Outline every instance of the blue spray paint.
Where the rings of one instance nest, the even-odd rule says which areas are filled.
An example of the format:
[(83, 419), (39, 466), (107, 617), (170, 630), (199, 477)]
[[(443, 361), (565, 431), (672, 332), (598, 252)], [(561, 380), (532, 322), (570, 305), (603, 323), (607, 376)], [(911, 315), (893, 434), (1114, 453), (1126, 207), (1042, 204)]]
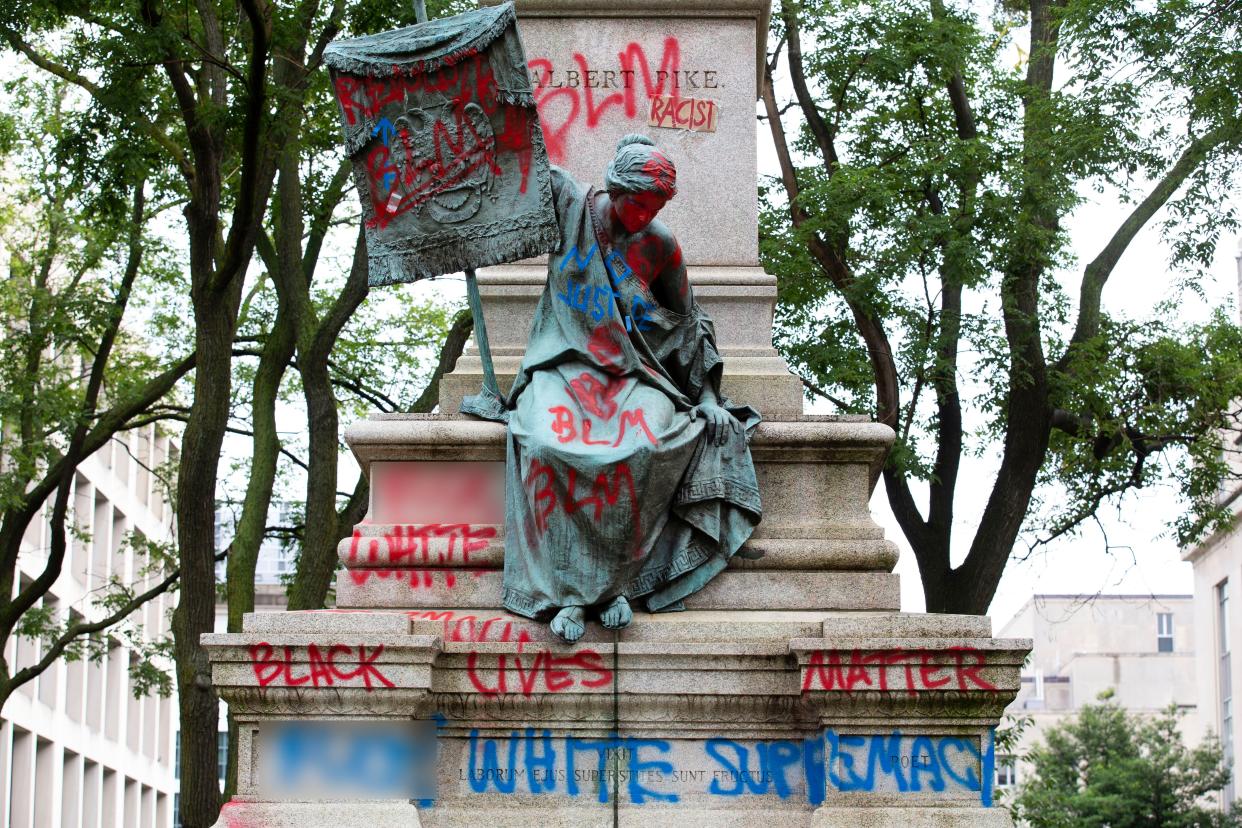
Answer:
[[(620, 792), (610, 789), (609, 782), (624, 783), (629, 800), (635, 804), (644, 804), (649, 801), (678, 802), (678, 795), (657, 790), (644, 783), (644, 776), (671, 774), (675, 768), (672, 763), (649, 755), (651, 751), (666, 753), (670, 750), (668, 741), (615, 736), (599, 740), (584, 740), (569, 736), (555, 741), (549, 731), (528, 728), (521, 734), (515, 729), (508, 738), (508, 766), (501, 765), (500, 757), (504, 750), (495, 739), (480, 739), (477, 729), (472, 731), (469, 738), (468, 775), (472, 791), (483, 794), (491, 786), (498, 792), (508, 794), (517, 793), (517, 781), (522, 777), (529, 792), (536, 795), (556, 791), (558, 778), (565, 780), (565, 794), (576, 798), (581, 792), (580, 782), (598, 783), (597, 800), (605, 804)], [(612, 781), (608, 769), (608, 757), (622, 750), (626, 763), (625, 772)], [(558, 760), (564, 761), (563, 771), (558, 765)], [(558, 753), (555, 744), (559, 742), (562, 748)], [(587, 754), (586, 761), (582, 761), (582, 754)]]
[[(843, 792), (861, 791), (866, 792), (874, 791), (876, 783), (876, 771), (894, 778), (899, 791), (904, 792), (909, 789), (907, 780), (903, 776), (899, 760), (901, 735), (899, 731), (894, 731), (890, 736), (880, 735), (838, 734), (830, 729), (824, 734), (829, 746), (828, 775), (834, 787)], [(856, 767), (855, 760), (859, 757), (848, 748), (867, 748), (865, 777)], [(847, 777), (842, 779), (837, 773), (838, 764)]]
[[(994, 731), (989, 730), (981, 747), (969, 738), (903, 734), (898, 729), (884, 734), (841, 733), (829, 728), (821, 737), (799, 741), (785, 740), (761, 741), (747, 745), (731, 739), (715, 738), (702, 742), (703, 755), (714, 764), (705, 794), (728, 797), (774, 795), (784, 801), (803, 785), (810, 805), (823, 804), (830, 789), (845, 793), (887, 791), (922, 793), (962, 790), (979, 793), (981, 805), (991, 807), (995, 760)], [(565, 794), (577, 798), (584, 780), (597, 785), (597, 801), (607, 803), (624, 792), (632, 804), (679, 801), (677, 794), (655, 788), (654, 783), (676, 773), (674, 763), (663, 757), (672, 750), (667, 740), (612, 736), (592, 741), (567, 736), (555, 740), (548, 730), (511, 731), (506, 749), (495, 739), (480, 739), (476, 729), (469, 736), (469, 779), (473, 792), (517, 793), (518, 778), (525, 778), (525, 788), (533, 794), (558, 792), (557, 779), (565, 780)], [(608, 759), (624, 750), (625, 772), (609, 775)], [(507, 752), (507, 766), (501, 762)]]
[(475, 793), (486, 793), (489, 781), (493, 784), (498, 792), (509, 794), (514, 792), (516, 784), (516, 763), (519, 740), (515, 730), (509, 740), (509, 754), (507, 767), (501, 768), (498, 760), (499, 748), (494, 740), (488, 738), (483, 745), (483, 756), (481, 768), (476, 775), (477, 760), (478, 732), (476, 728), (470, 732), (469, 742), (469, 780), (471, 788)]
[(579, 272), (585, 271), (597, 251), (598, 243), (592, 245), (584, 256), (579, 256), (577, 247), (575, 244), (567, 254), (563, 257), (558, 271), (563, 273), (567, 266), (572, 262)]
[[(611, 290), (602, 286), (593, 286), (587, 282), (578, 283), (571, 278), (566, 280), (566, 288), (556, 294), (556, 298), (569, 307), (582, 313), (590, 315), (596, 322), (614, 318), (616, 308), (622, 301), (622, 295), (616, 290)], [(624, 321), (627, 330), (632, 330), (635, 324), (641, 332), (651, 329), (652, 323), (648, 312), (656, 306), (646, 302), (642, 297), (635, 295), (632, 299), (628, 314), (624, 314)]]
[(982, 763), (983, 783), (981, 787), (981, 800), (984, 807), (991, 807), (993, 803), (992, 788), (995, 777), (995, 728), (991, 727), (989, 731), (986, 749)]
[(930, 784), (932, 790), (939, 793), (945, 789), (945, 785), (938, 756), (932, 744), (930, 737), (924, 735), (915, 738), (911, 750), (910, 787), (911, 791), (922, 791), (922, 785), (920, 779), (920, 774), (926, 773), (931, 775)]
[(572, 796), (577, 796), (579, 792), (578, 781), (579, 777), (576, 766), (576, 753), (580, 750), (594, 750), (596, 754), (596, 761), (595, 775), (590, 779), (599, 783), (598, 802), (605, 803), (609, 801), (606, 767), (608, 750), (613, 740), (602, 740), (594, 741), (582, 740), (572, 737), (565, 737), (565, 744), (567, 775), (567, 791)]
[[(620, 284), (635, 275), (618, 251), (610, 251), (602, 260), (613, 290), (598, 286), (592, 287), (589, 283), (578, 284), (569, 279), (565, 290), (557, 294), (557, 298), (570, 307), (584, 313), (589, 313), (597, 323), (606, 318), (614, 318), (614, 306), (622, 302)], [(628, 313), (622, 313), (627, 331), (632, 331), (635, 326), (641, 331), (651, 330), (652, 324), (648, 313), (654, 306), (635, 295)], [(572, 264), (579, 273), (584, 273), (598, 250), (597, 242), (583, 255), (579, 255), (578, 248), (575, 244), (561, 260), (558, 272), (562, 273)]]
[(676, 803), (679, 798), (676, 794), (659, 792), (646, 787), (641, 783), (641, 775), (645, 772), (658, 772), (662, 779), (665, 774), (671, 775), (674, 769), (672, 763), (662, 760), (640, 761), (639, 756), (642, 748), (653, 748), (662, 753), (667, 753), (670, 748), (666, 740), (626, 738), (622, 740), (628, 750), (628, 792), (630, 801), (635, 804), (643, 804), (649, 799), (657, 801)]
[(372, 133), (373, 136), (380, 136), (382, 141), (386, 146), (390, 145), (392, 139), (396, 133), (395, 127), (388, 118), (382, 117), (373, 128)]
[[(536, 740), (534, 728), (527, 728), (525, 732), (525, 743), (524, 762), (529, 790), (534, 794), (555, 791), (556, 752), (553, 747), (551, 732), (545, 729)], [(542, 777), (539, 773), (541, 768), (543, 772)], [(537, 747), (542, 749), (537, 752)]]

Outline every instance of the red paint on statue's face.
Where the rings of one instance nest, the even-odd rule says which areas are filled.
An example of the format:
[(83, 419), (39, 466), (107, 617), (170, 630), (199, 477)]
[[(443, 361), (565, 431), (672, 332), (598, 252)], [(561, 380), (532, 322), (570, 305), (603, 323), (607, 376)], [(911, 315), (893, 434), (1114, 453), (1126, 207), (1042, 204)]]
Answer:
[(663, 207), (668, 199), (661, 195), (653, 192), (643, 192), (639, 193), (621, 193), (612, 198), (612, 210), (616, 218), (625, 228), (627, 232), (632, 234), (641, 230), (649, 224)]

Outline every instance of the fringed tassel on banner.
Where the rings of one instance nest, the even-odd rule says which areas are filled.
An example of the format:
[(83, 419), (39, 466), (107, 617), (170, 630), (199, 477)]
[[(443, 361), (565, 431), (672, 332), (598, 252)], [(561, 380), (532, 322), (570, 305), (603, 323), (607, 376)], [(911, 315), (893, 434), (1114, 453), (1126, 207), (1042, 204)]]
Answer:
[[(511, 2), (494, 9), (482, 9), (468, 14), (472, 20), (494, 15), (495, 19), (486, 27), (475, 32), (467, 39), (448, 47), (444, 41), (436, 42), (437, 25), (455, 21), (458, 26), (467, 15), (417, 25), (369, 36), (334, 42), (324, 52), (324, 63), (332, 70), (353, 75), (381, 78), (403, 73), (415, 65), (420, 72), (431, 73), (485, 50), (517, 19)], [(393, 51), (380, 61), (376, 54), (383, 54), (388, 43), (394, 44)], [(411, 58), (424, 52), (431, 53), (426, 57)], [(451, 40), (454, 34), (448, 31), (445, 40)], [(362, 51), (362, 56), (353, 55), (355, 49)]]
[(468, 267), (484, 267), (518, 260), (548, 253), (560, 243), (560, 232), (556, 223), (530, 228), (525, 227), (502, 231), (495, 231), (485, 239), (460, 238), (421, 250), (386, 253), (369, 257), (369, 283), (372, 287), (414, 281), (447, 273), (459, 272)]

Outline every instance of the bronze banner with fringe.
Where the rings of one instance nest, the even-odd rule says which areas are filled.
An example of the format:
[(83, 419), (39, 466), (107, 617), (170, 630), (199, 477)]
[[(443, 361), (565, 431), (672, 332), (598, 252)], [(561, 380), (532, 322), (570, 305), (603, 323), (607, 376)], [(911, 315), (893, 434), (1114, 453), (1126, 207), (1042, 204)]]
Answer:
[(543, 254), (560, 242), (551, 196), (549, 165), (512, 3), (421, 24), (330, 44), (324, 55), (340, 110), (344, 141), (361, 198), (369, 258), (371, 285), (396, 284)]

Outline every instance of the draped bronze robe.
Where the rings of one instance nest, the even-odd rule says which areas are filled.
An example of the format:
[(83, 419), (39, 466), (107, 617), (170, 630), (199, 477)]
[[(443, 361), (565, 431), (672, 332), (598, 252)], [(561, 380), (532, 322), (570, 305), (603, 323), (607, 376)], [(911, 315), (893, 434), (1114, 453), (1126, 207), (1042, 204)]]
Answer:
[(650, 611), (682, 609), (682, 599), (698, 590), (727, 565), (760, 520), (761, 505), (747, 440), (760, 420), (753, 408), (721, 404), (745, 426), (739, 434), (729, 430), (725, 445), (707, 445), (703, 418), (690, 416), (705, 383), (718, 393), (723, 362), (716, 348), (712, 322), (691, 298), (689, 314), (664, 309), (615, 252), (591, 215), (591, 195), (562, 170), (552, 168), (553, 198), (561, 233), (560, 247), (550, 255), (547, 282), (537, 306), (525, 357), (509, 397), (504, 583), (504, 607), (523, 616), (540, 617), (567, 605), (595, 606), (618, 595), (645, 600)]

